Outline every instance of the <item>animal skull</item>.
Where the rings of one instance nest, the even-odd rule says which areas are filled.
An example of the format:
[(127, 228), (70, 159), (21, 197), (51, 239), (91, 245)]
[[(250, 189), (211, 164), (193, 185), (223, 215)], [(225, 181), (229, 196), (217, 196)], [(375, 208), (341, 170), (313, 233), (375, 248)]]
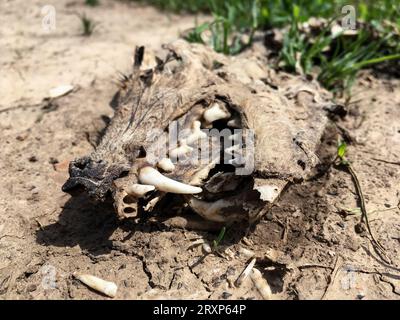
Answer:
[(164, 199), (180, 197), (183, 202), (202, 217), (216, 223), (227, 223), (243, 219), (254, 221), (262, 215), (276, 199), (287, 183), (303, 179), (318, 162), (315, 152), (327, 122), (323, 109), (330, 99), (330, 95), (316, 84), (301, 77), (273, 71), (254, 50), (235, 57), (227, 57), (216, 53), (207, 47), (179, 40), (165, 47), (169, 52), (164, 60), (156, 58), (156, 67), (149, 69), (142, 68), (144, 47), (136, 48), (132, 74), (121, 82), (121, 88), (114, 97), (115, 114), (95, 151), (88, 156), (72, 161), (69, 168), (70, 177), (63, 187), (64, 192), (82, 185), (92, 197), (103, 200), (111, 193), (119, 217), (135, 217), (141, 211), (152, 211), (165, 204)]

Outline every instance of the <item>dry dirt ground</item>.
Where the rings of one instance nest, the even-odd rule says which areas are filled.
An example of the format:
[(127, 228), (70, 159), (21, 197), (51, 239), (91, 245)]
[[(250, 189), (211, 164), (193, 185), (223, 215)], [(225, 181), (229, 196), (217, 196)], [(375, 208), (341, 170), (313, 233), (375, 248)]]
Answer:
[[(365, 233), (357, 234), (354, 229), (360, 217), (359, 213), (345, 214), (358, 206), (354, 184), (349, 174), (335, 167), (309, 181), (290, 186), (272, 209), (258, 225), (241, 233), (229, 228), (217, 254), (204, 255), (200, 247), (191, 247), (193, 239), (204, 238), (212, 241), (217, 234), (166, 228), (156, 224), (135, 225), (128, 221), (118, 221), (110, 204), (94, 203), (84, 195), (72, 198), (60, 190), (68, 175), (68, 161), (91, 152), (107, 117), (113, 114), (108, 104), (116, 88), (111, 80), (116, 78), (117, 71), (129, 71), (134, 45), (145, 45), (154, 49), (177, 37), (179, 32), (193, 25), (193, 17), (168, 16), (153, 9), (114, 1), (103, 1), (99, 8), (86, 8), (79, 1), (57, 1), (57, 30), (47, 35), (41, 28), (41, 7), (49, 1), (5, 1), (0, 2), (1, 22), (0, 29), (1, 65), (0, 90), (0, 299), (109, 299), (87, 288), (73, 277), (73, 273), (89, 273), (114, 282), (119, 286), (117, 299), (183, 298), (190, 299), (261, 299), (260, 295), (249, 278), (238, 288), (232, 284), (250, 259), (249, 250), (257, 257), (256, 265), (270, 285), (275, 299), (400, 299), (400, 225), (398, 204), (400, 199), (400, 81), (366, 73), (358, 81), (348, 116), (337, 124), (349, 133), (353, 141), (348, 152), (364, 191), (373, 231), (386, 250), (390, 263), (383, 261), (373, 249)], [(338, 128), (333, 123), (322, 141), (319, 155), (323, 162), (328, 163), (335, 153)], [(101, 23), (91, 37), (80, 37), (80, 22), (75, 13), (86, 12), (88, 16)], [(67, 96), (49, 102), (45, 100), (50, 88), (71, 82), (76, 89)]]

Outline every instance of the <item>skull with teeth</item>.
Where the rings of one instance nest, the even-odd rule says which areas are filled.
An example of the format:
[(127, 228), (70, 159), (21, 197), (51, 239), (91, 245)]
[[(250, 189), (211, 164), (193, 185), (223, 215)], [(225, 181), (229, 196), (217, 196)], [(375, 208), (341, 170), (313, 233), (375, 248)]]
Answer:
[(175, 203), (186, 209), (190, 209), (205, 219), (218, 224), (222, 224), (240, 220), (255, 221), (265, 212), (288, 183), (302, 180), (318, 162), (315, 152), (327, 122), (323, 109), (331, 97), (315, 83), (298, 76), (275, 72), (267, 66), (263, 56), (254, 49), (232, 58), (217, 54), (207, 47), (179, 40), (165, 47), (168, 53), (163, 60), (156, 57), (153, 68), (143, 68), (144, 47), (136, 48), (132, 75), (124, 77), (112, 103), (115, 108), (115, 113), (101, 141), (93, 153), (70, 163), (70, 177), (63, 187), (66, 192), (82, 185), (92, 197), (103, 200), (111, 194), (118, 217), (135, 217), (140, 213), (155, 211), (171, 203)]

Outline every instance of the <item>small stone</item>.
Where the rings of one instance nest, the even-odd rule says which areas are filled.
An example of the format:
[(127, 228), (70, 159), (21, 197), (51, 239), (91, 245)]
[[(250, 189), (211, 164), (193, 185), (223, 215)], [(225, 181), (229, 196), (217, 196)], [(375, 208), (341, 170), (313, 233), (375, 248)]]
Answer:
[(328, 254), (332, 257), (334, 257), (336, 254), (334, 251), (328, 250)]
[(362, 223), (357, 223), (355, 226), (355, 232), (358, 234), (364, 233), (366, 230), (366, 228), (364, 224)]
[(38, 160), (36, 156), (31, 156), (31, 158), (30, 156), (28, 160), (31, 162), (37, 162)]
[(272, 221), (273, 219), (273, 214), (270, 212), (269, 212), (265, 215), (265, 219), (269, 221)]
[(49, 163), (54, 165), (55, 164), (59, 163), (59, 162), (56, 158), (52, 157), (50, 157), (49, 162)]
[(343, 221), (339, 221), (338, 223), (337, 221), (337, 225), (343, 229), (345, 228), (345, 225)]
[(366, 295), (362, 292), (359, 292), (357, 295), (357, 299), (362, 300), (365, 296)]
[(32, 292), (36, 290), (37, 288), (38, 287), (34, 284), (31, 284), (27, 286), (27, 292)]
[(227, 299), (232, 296), (232, 294), (228, 292), (225, 291), (223, 292), (221, 297), (224, 299)]
[(321, 189), (319, 190), (315, 193), (316, 196), (322, 198), (324, 195), (325, 194), (323, 190)]

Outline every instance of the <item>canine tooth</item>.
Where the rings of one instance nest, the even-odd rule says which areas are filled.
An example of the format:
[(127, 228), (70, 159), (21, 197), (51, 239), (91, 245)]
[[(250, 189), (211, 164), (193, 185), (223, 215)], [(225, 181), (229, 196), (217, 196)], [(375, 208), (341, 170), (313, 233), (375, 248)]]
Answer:
[(201, 122), (196, 120), (197, 121), (194, 121), (192, 125), (193, 131), (187, 138), (186, 141), (187, 144), (192, 144), (192, 143), (197, 141), (200, 139), (206, 138), (207, 136), (207, 134), (205, 132), (201, 131)]
[(138, 197), (142, 197), (143, 196), (147, 193), (156, 189), (155, 188), (153, 185), (135, 184), (134, 184), (130, 186), (126, 189), (126, 193), (134, 195)]
[(169, 158), (162, 158), (157, 164), (158, 167), (164, 171), (169, 172), (173, 171), (175, 168), (175, 166)]
[(182, 144), (182, 145), (170, 151), (169, 154), (171, 158), (177, 158), (193, 151), (193, 148), (192, 148), (185, 143), (187, 142), (183, 143)]
[(206, 121), (206, 122), (211, 123), (217, 120), (226, 119), (230, 118), (231, 117), (231, 113), (225, 108), (227, 107), (222, 106), (217, 103), (214, 103), (210, 108), (205, 111), (203, 116)]
[(81, 274), (79, 275), (75, 275), (75, 279), (76, 278), (89, 287), (110, 297), (115, 297), (117, 292), (118, 287), (115, 283), (101, 279), (95, 276), (87, 274)]
[(203, 192), (201, 188), (185, 184), (166, 177), (159, 172), (155, 169), (151, 167), (145, 167), (140, 170), (139, 176), (139, 180), (143, 183), (153, 185), (160, 191), (168, 192), (180, 194), (195, 194)]

